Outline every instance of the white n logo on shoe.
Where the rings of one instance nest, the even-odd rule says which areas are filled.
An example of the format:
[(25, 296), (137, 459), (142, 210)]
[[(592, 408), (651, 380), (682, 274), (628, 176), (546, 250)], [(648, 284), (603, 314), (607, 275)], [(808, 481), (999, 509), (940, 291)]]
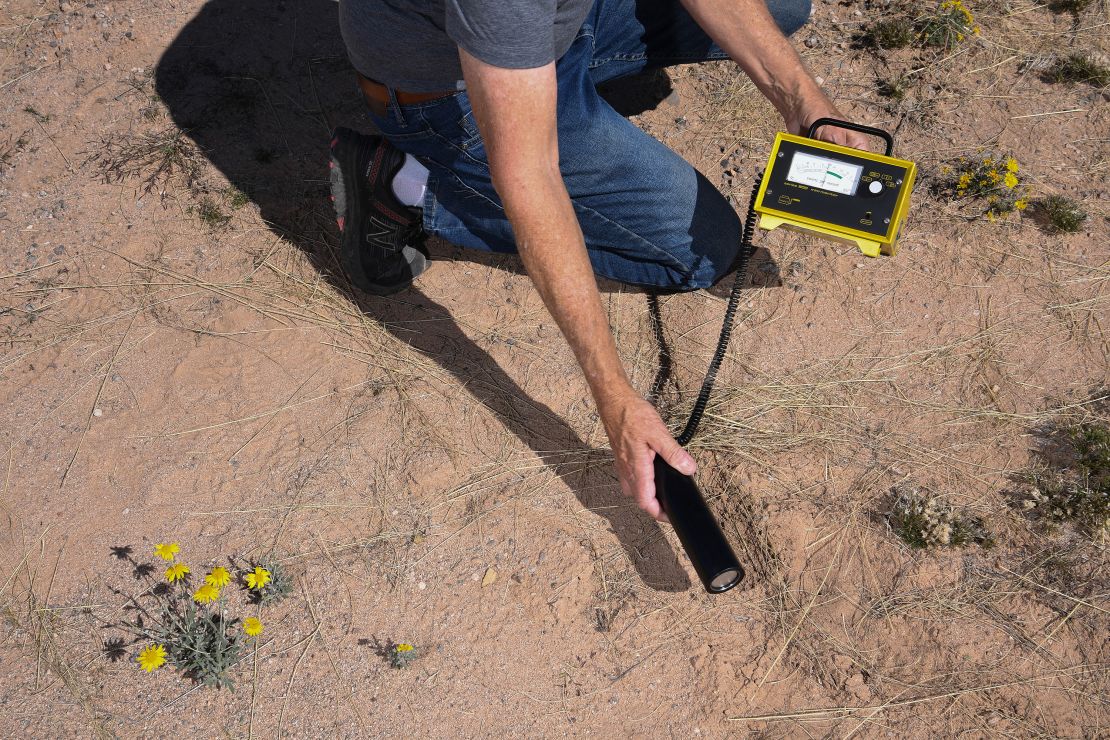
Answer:
[(365, 239), (367, 243), (389, 249), (391, 251), (396, 251), (396, 246), (393, 237), (397, 227), (379, 219), (374, 216), (369, 216), (368, 223)]

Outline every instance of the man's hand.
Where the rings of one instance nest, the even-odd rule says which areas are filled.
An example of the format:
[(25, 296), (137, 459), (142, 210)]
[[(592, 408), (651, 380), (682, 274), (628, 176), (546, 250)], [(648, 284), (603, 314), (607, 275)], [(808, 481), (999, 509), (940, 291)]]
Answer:
[(598, 408), (615, 457), (615, 464), (623, 493), (634, 500), (637, 506), (649, 515), (661, 521), (668, 521), (655, 494), (653, 461), (657, 454), (681, 473), (692, 475), (697, 469), (693, 459), (674, 439), (651, 404), (633, 393), (621, 397), (607, 400)]
[[(806, 95), (800, 95), (781, 109), (787, 129), (792, 134), (807, 135), (811, 124), (821, 118), (833, 118), (841, 120), (847, 120), (826, 95), (814, 84), (814, 88)], [(817, 132), (815, 138), (829, 142), (859, 149), (867, 149), (871, 138), (854, 131), (833, 126), (822, 126)]]

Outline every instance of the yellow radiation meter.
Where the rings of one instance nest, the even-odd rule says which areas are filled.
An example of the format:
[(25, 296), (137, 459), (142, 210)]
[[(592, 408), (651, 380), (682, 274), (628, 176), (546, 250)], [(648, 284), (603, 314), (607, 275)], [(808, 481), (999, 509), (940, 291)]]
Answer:
[[(893, 137), (882, 129), (824, 117), (812, 124), (806, 137), (778, 132), (754, 205), (754, 211), (759, 214), (759, 227), (766, 230), (784, 227), (855, 245), (867, 256), (895, 255), (900, 228), (905, 217), (916, 172), (916, 163), (892, 157)], [(814, 135), (821, 126), (834, 126), (876, 136), (886, 141), (886, 152), (882, 155), (814, 139)]]

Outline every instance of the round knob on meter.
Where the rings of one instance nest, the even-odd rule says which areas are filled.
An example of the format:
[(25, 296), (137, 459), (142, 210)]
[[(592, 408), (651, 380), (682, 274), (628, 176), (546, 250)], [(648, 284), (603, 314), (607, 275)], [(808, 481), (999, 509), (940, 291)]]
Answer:
[(877, 180), (873, 180), (868, 186), (869, 191), (873, 194), (878, 194), (883, 190), (883, 186), (881, 182)]

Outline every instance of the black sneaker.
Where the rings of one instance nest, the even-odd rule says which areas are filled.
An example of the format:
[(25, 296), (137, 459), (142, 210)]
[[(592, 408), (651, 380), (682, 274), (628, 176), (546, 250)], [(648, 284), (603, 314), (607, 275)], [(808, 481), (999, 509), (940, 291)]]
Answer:
[(426, 236), (422, 230), (421, 210), (402, 205), (394, 195), (391, 184), (406, 155), (378, 136), (365, 136), (347, 128), (336, 128), (331, 140), (329, 169), (331, 190), (338, 225), (342, 235), (341, 260), (343, 268), (356, 286), (371, 294), (388, 295), (408, 287), (415, 277), (427, 270), (428, 260), (422, 249)]

